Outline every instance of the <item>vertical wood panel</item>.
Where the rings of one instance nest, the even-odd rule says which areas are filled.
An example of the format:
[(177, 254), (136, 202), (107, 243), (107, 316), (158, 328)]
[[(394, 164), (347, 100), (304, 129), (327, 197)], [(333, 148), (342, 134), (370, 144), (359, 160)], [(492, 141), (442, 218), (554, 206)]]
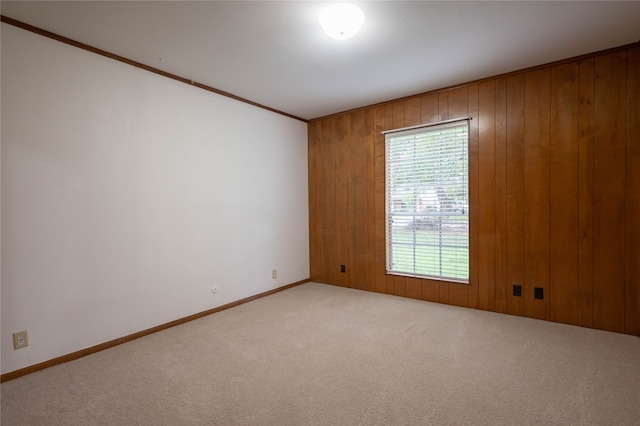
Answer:
[(421, 286), (422, 286), (421, 279), (408, 277), (406, 280), (406, 297), (417, 299), (421, 299), (422, 295)]
[(438, 94), (438, 121), (442, 121), (450, 119), (449, 118), (448, 103), (448, 98), (449, 92), (445, 91)]
[(625, 275), (625, 183), (626, 129), (626, 51), (596, 57), (595, 64), (594, 188), (594, 280), (593, 323), (596, 328), (619, 332), (624, 332), (624, 283)]
[[(448, 100), (448, 110), (450, 118), (462, 118), (468, 116), (468, 88), (465, 86), (449, 91)], [(448, 289), (448, 303), (453, 305), (467, 307), (469, 307), (470, 287), (475, 284), (470, 278), (470, 285), (464, 284), (447, 283)], [(476, 162), (476, 159), (471, 152), (474, 148), (470, 146), (470, 164)], [(472, 167), (470, 167), (470, 174), (472, 171)], [(478, 288), (475, 285), (473, 289)], [(470, 275), (474, 274), (470, 271)], [(473, 180), (470, 177), (470, 182)]]
[(625, 333), (640, 336), (640, 47), (636, 47), (628, 51), (627, 92), (627, 106), (628, 110), (627, 121), (626, 208), (626, 252)]
[(468, 116), (468, 92), (469, 88), (467, 86), (463, 86), (455, 89), (450, 90), (448, 93), (448, 119), (453, 119), (464, 118)]
[(438, 282), (433, 280), (424, 279), (423, 281), (422, 279), (421, 298), (422, 300), (434, 302), (440, 302), (440, 287)]
[(366, 273), (367, 261), (369, 256), (368, 247), (368, 224), (366, 218), (370, 216), (367, 207), (367, 164), (369, 160), (367, 156), (366, 141), (367, 126), (371, 124), (365, 121), (365, 110), (359, 110), (349, 114), (349, 124), (350, 136), (348, 141), (349, 151), (349, 215), (348, 219), (349, 227), (349, 257), (348, 266), (350, 270), (348, 275), (350, 287), (361, 289), (365, 288), (367, 278)]
[(579, 93), (579, 65), (575, 62), (551, 68), (551, 133), (550, 166), (550, 270), (549, 292), (550, 320), (577, 325), (578, 263), (578, 141)]
[[(336, 143), (336, 205), (335, 203), (336, 231), (335, 237), (336, 245), (336, 252), (337, 262), (333, 267), (337, 274), (337, 285), (348, 287), (350, 282), (349, 276), (352, 272), (352, 265), (349, 265), (349, 241), (350, 237), (349, 220), (349, 215), (351, 200), (349, 196), (350, 176), (349, 164), (350, 160), (349, 119), (349, 115), (341, 115), (334, 120), (334, 132)], [(343, 263), (346, 267), (346, 273), (340, 273), (340, 267)]]
[[(366, 173), (367, 203), (367, 214), (366, 218), (367, 226), (368, 254), (366, 268), (366, 284), (364, 289), (370, 291), (376, 291), (376, 201), (376, 195), (375, 191), (376, 185), (376, 179), (375, 170), (376, 166), (375, 145), (375, 137), (374, 133), (375, 127), (375, 110), (369, 107), (364, 113), (364, 119), (366, 123), (364, 127), (365, 131), (364, 139), (366, 147), (365, 151), (367, 159)], [(356, 220), (363, 220), (359, 216)]]
[(594, 119), (594, 81), (595, 77), (594, 58), (589, 58), (579, 63), (580, 73), (579, 94), (580, 98), (579, 111), (579, 148), (578, 159), (579, 165), (578, 202), (578, 285), (577, 324), (581, 326), (592, 327), (593, 323), (593, 193), (594, 186), (593, 175), (593, 149), (594, 135), (593, 131)]
[(439, 97), (437, 93), (431, 93), (420, 96), (421, 106), (421, 124), (430, 124), (435, 123), (439, 121)]
[[(524, 74), (518, 74), (507, 78), (507, 199), (507, 287), (511, 289), (514, 284), (524, 286), (524, 98)], [(507, 313), (518, 315), (524, 315), (524, 297), (517, 297), (508, 292), (507, 299)]]
[(495, 179), (495, 80), (479, 84), (479, 179), (478, 183), (479, 191), (479, 300), (479, 309), (495, 311)]
[(386, 293), (386, 241), (385, 232), (386, 232), (385, 221), (385, 139), (381, 132), (385, 130), (385, 113), (386, 107), (382, 106), (374, 107), (374, 148), (375, 162), (374, 166), (375, 170), (375, 221), (375, 235), (374, 239), (375, 243), (375, 286), (376, 292)]
[(508, 290), (507, 285), (507, 251), (507, 231), (506, 227), (507, 219), (507, 200), (506, 196), (507, 182), (507, 144), (507, 97), (507, 82), (506, 77), (496, 80), (495, 97), (495, 156), (494, 160), (495, 198), (495, 286), (496, 290), (495, 301), (495, 311), (505, 314)]
[[(525, 306), (525, 315), (540, 319), (548, 319), (549, 309), (549, 290), (548, 286), (549, 274), (549, 164), (550, 134), (550, 69), (542, 69), (525, 73), (525, 238), (525, 284), (524, 288)], [(544, 288), (544, 300), (533, 299), (534, 287)]]
[(403, 127), (413, 126), (421, 124), (421, 101), (420, 97), (413, 97), (404, 101), (403, 110), (404, 114)]
[(322, 163), (322, 180), (319, 201), (321, 205), (323, 221), (322, 226), (322, 247), (325, 254), (323, 263), (324, 275), (326, 282), (330, 284), (338, 284), (338, 272), (335, 265), (338, 265), (336, 235), (336, 149), (337, 138), (334, 121), (336, 120), (327, 119), (322, 121), (322, 129), (321, 150), (324, 160)]

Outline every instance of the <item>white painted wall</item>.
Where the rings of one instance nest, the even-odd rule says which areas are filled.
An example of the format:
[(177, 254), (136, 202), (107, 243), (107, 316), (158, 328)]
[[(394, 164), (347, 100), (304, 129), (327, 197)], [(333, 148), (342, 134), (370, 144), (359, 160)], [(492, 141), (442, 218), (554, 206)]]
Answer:
[[(304, 123), (192, 87), (45, 38), (2, 23), (1, 100), (2, 247), (1, 270), (1, 352), (2, 374), (309, 277), (308, 250), (307, 127)], [(30, 347), (13, 351), (12, 333), (25, 329), (29, 331)], [(278, 268), (278, 279), (270, 278), (273, 269)], [(213, 284), (220, 288), (216, 296), (210, 291)]]

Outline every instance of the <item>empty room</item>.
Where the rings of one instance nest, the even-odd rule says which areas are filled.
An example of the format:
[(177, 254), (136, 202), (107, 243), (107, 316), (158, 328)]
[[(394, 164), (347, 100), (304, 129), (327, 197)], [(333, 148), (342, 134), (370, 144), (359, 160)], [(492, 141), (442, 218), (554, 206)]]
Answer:
[(636, 1), (183, 1), (2, 1), (0, 5), (1, 152), (0, 422), (9, 425), (640, 425), (640, 2)]

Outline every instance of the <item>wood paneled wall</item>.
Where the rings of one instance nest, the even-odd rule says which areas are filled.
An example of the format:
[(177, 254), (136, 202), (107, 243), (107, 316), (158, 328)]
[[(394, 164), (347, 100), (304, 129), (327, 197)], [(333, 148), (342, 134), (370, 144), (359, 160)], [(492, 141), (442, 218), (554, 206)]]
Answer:
[[(640, 335), (640, 44), (630, 46), (464, 85), (456, 88), (432, 92), (311, 121), (309, 125), (310, 279), (318, 282), (618, 332)], [(385, 163), (383, 130), (470, 116), (470, 285), (389, 275), (385, 274)], [(511, 295), (514, 283), (524, 286), (521, 298)], [(533, 287), (544, 288), (544, 300), (534, 299)], [(340, 265), (346, 265), (346, 273), (340, 273)]]

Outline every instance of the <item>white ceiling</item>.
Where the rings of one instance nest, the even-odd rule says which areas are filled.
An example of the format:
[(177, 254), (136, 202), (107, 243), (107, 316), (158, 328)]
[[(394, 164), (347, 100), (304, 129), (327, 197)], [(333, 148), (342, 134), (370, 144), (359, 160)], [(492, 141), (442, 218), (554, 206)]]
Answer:
[(366, 21), (360, 32), (352, 40), (336, 41), (325, 35), (318, 22), (319, 13), (332, 2), (304, 1), (201, 1), (181, 2), (153, 1), (79, 1), (63, 2), (1, 1), (1, 14), (78, 41), (305, 119), (309, 119), (397, 98), (459, 84), (474, 80), (639, 41), (640, 37), (640, 1), (502, 2), (354, 1), (365, 13)]

